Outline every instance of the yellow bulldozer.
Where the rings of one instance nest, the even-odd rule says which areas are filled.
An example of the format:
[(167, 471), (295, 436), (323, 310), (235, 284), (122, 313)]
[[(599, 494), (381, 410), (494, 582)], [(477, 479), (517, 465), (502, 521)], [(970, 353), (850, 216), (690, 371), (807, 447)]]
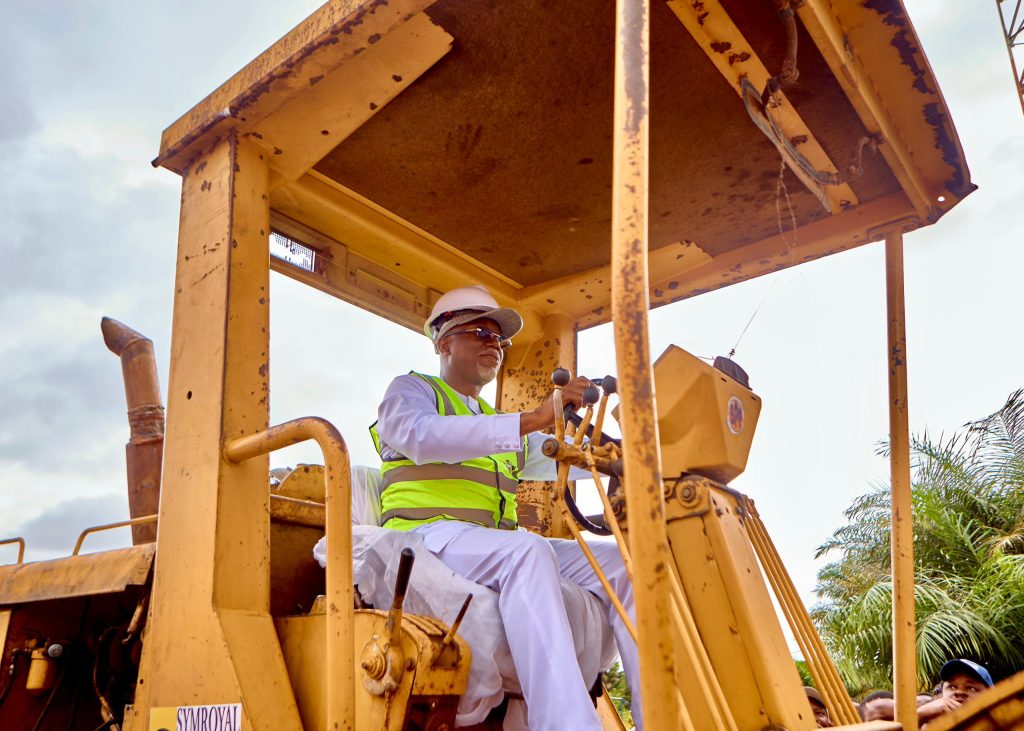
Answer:
[[(574, 370), (578, 331), (613, 322), (617, 373), (574, 419), (560, 421), (547, 454), (560, 463), (560, 481), (520, 486), (520, 522), (538, 534), (582, 539), (581, 526), (611, 533), (632, 572), (646, 729), (809, 730), (816, 725), (773, 604), (778, 603), (836, 725), (876, 731), (917, 728), (902, 236), (937, 221), (974, 189), (952, 119), (901, 0), (436, 0), (338, 0), (327, 3), (166, 129), (155, 163), (182, 176), (182, 194), (166, 416), (149, 341), (117, 321), (103, 321), (103, 337), (123, 363), (131, 436), (127, 450), (130, 521), (93, 528), (132, 527), (132, 547), (84, 554), (48, 561), (0, 566), (0, 729), (439, 731), (455, 728), (458, 699), (467, 693), (474, 652), (460, 630), (473, 605), (447, 617), (407, 612), (402, 600), (416, 565), (396, 554), (390, 604), (368, 605), (353, 587), (353, 504), (358, 487), (345, 436), (321, 417), (269, 424), (269, 289), (272, 270), (418, 332), (439, 296), (456, 287), (480, 283), (526, 320), (499, 374), (497, 407), (508, 412), (534, 408)], [(674, 346), (654, 359), (648, 343), (648, 310), (880, 240), (886, 253), (893, 516), (895, 722), (861, 723), (751, 500), (728, 485), (744, 468), (761, 404), (729, 359), (709, 364)], [(930, 725), (929, 729), (1024, 729), (1024, 678), (1014, 676)], [(304, 441), (319, 444), (324, 461), (270, 480), (270, 452)], [(566, 476), (570, 465), (590, 471), (601, 489), (602, 515), (581, 516)], [(595, 698), (606, 729), (623, 728), (605, 690)], [(326, 571), (314, 561), (312, 547), (327, 534)], [(614, 410), (623, 439), (601, 436)], [(476, 727), (501, 728), (498, 716)]]

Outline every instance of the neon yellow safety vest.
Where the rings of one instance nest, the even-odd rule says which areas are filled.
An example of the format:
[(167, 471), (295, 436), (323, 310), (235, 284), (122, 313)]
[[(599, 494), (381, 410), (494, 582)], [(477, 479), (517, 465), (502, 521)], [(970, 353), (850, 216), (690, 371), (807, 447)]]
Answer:
[[(404, 457), (382, 462), (383, 483), (381, 524), (393, 529), (409, 530), (423, 524), (444, 520), (459, 520), (502, 529), (515, 529), (518, 525), (515, 492), (526, 457), (525, 438), (523, 452), (508, 452), (470, 459), (457, 463), (431, 463), (419, 465)], [(475, 416), (461, 397), (439, 377), (409, 372), (431, 386), (435, 393), (438, 415), (450, 417)], [(369, 428), (378, 454), (382, 454), (382, 445), (375, 423)], [(482, 412), (488, 416), (498, 413), (482, 399), (478, 399)]]

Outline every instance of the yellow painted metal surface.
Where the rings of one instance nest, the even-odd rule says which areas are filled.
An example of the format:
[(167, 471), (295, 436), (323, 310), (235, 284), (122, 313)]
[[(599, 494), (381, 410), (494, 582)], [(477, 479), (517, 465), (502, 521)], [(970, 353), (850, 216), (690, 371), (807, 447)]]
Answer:
[(0, 541), (0, 545), (18, 545), (17, 559), (16, 563), (22, 563), (24, 558), (25, 546), (25, 540), (21, 537), (17, 537), (1, 540)]
[(428, 69), (451, 48), (452, 37), (419, 12), (387, 33), (337, 70), (318, 79), (310, 78), (310, 88), (275, 110), (255, 125), (243, 125), (245, 133), (264, 148), (273, 152), (270, 163), (275, 174), (272, 187), (296, 180)]
[(147, 544), (86, 555), (0, 567), (0, 605), (12, 605), (53, 599), (123, 592), (128, 586), (141, 586), (148, 580), (155, 553), (155, 545)]
[(10, 621), (12, 613), (12, 609), (0, 610), (0, 650), (6, 646), (7, 636), (10, 625)]
[(100, 532), (123, 527), (132, 527), (140, 525), (152, 524), (157, 522), (158, 515), (149, 515), (92, 527), (83, 530), (79, 536), (72, 552), (72, 556), (77, 556), (82, 548), (85, 538), (93, 533)]
[(785, 616), (802, 655), (814, 679), (814, 685), (821, 693), (834, 723), (851, 724), (859, 721), (859, 716), (841, 678), (808, 614), (807, 610), (785, 568), (759, 516), (752, 500), (744, 499), (739, 502), (746, 513), (744, 522), (752, 545), (777, 602)]
[[(682, 0), (670, 0), (669, 5), (718, 70), (742, 98), (744, 94), (742, 84), (745, 79), (759, 92), (763, 92), (772, 76), (756, 52), (717, 0), (704, 0), (698, 5)], [(839, 170), (781, 89), (775, 95), (773, 114), (777, 116), (781, 129), (788, 140), (800, 139), (799, 150), (816, 169), (824, 173), (838, 174)], [(859, 203), (859, 199), (849, 184), (823, 186), (810, 179), (802, 169), (786, 156), (778, 142), (772, 141), (779, 149), (789, 168), (822, 202), (833, 215)]]
[(634, 577), (641, 683), (646, 722), (652, 731), (694, 727), (685, 706), (678, 702), (673, 653), (670, 641), (669, 548), (664, 526), (660, 463), (647, 326), (648, 144), (650, 3), (646, 0), (618, 0), (616, 7), (616, 29), (613, 180), (612, 189), (612, 315), (622, 409), (625, 472), (630, 476), (625, 484), (627, 501), (632, 507), (628, 514), (630, 549), (639, 573)]
[[(688, 484), (678, 484), (668, 491), (668, 530), (674, 561), (706, 649), (738, 727), (742, 729), (758, 729), (773, 723), (793, 730), (815, 728), (814, 719), (780, 627), (743, 524), (743, 512), (732, 492), (710, 481), (705, 480)], [(691, 487), (694, 493), (686, 493), (684, 487)]]
[[(439, 621), (413, 615), (404, 615), (402, 626), (402, 645), (407, 664), (398, 688), (391, 697), (376, 695), (365, 688), (362, 681), (367, 671), (358, 665), (358, 656), (352, 668), (358, 680), (352, 698), (360, 729), (379, 729), (383, 731), (402, 731), (410, 696), (460, 696), (466, 687), (471, 657), (468, 645), (459, 637), (445, 649), (441, 646), (447, 627)], [(280, 618), (275, 622), (298, 703), (305, 731), (323, 731), (331, 727), (327, 722), (327, 698), (333, 680), (324, 672), (326, 660), (326, 623), (324, 614), (312, 614), (305, 616)], [(375, 636), (385, 636), (387, 612), (363, 610), (354, 613), (354, 629), (359, 651)]]
[[(575, 371), (577, 358), (577, 340), (573, 322), (568, 317), (552, 315), (542, 319), (532, 310), (521, 310), (525, 321), (524, 332), (515, 338), (513, 345), (506, 353), (504, 367), (499, 378), (497, 408), (507, 412), (527, 411), (539, 407), (551, 391), (551, 373), (560, 366)], [(525, 527), (539, 534), (552, 537), (569, 537), (569, 531), (562, 514), (556, 507), (550, 484), (542, 482), (523, 482), (517, 489), (517, 498), (519, 521)]]
[(326, 713), (328, 729), (356, 729), (358, 722), (354, 705), (354, 679), (352, 675), (354, 639), (353, 621), (354, 591), (352, 575), (351, 468), (347, 447), (337, 428), (322, 419), (307, 417), (287, 422), (258, 433), (237, 438), (225, 444), (224, 456), (233, 463), (242, 464), (248, 461), (265, 462), (264, 457), (270, 452), (308, 440), (316, 441), (325, 457), (325, 515), (327, 546), (326, 586), (328, 599), (325, 626), (325, 642), (326, 658), (322, 671), (327, 680)]
[(126, 728), (146, 728), (149, 707), (241, 703), (247, 729), (298, 729), (301, 724), (269, 612), (269, 500), (266, 457), (233, 466), (222, 458), (222, 443), (267, 428), (269, 253), (268, 167), (263, 153), (231, 133), (204, 153), (184, 175), (178, 259), (159, 537), (160, 557), (156, 565), (151, 607), (134, 707), (126, 719)]
[(888, 349), (891, 505), (891, 557), (893, 592), (893, 686), (895, 694), (896, 720), (910, 731), (917, 731), (917, 668), (914, 579), (914, 559), (908, 407), (906, 325), (904, 290), (902, 233), (895, 231), (888, 234), (885, 241)]
[(751, 391), (699, 359), (676, 346), (669, 346), (653, 365), (655, 392), (657, 396), (658, 434), (660, 439), (662, 473), (669, 479), (688, 472), (698, 474), (727, 483), (744, 471), (761, 407), (760, 398)]
[[(331, 0), (168, 128), (162, 138), (158, 164), (182, 173), (209, 144), (246, 124), (240, 131), (245, 133), (283, 107), (294, 98), (308, 91), (327, 76), (377, 42), (381, 36), (410, 19), (429, 3), (424, 0), (403, 0), (387, 3), (362, 3), (340, 0)], [(347, 43), (338, 43), (339, 36), (345, 38)]]
[[(268, 287), (271, 268), (417, 331), (441, 292), (470, 283), (484, 283), (502, 304), (521, 308), (527, 325), (510, 352), (499, 388), (499, 406), (508, 412), (535, 407), (547, 395), (552, 367), (574, 365), (578, 329), (613, 321), (624, 440), (627, 537), (633, 570), (647, 728), (808, 729), (814, 725), (758, 567), (753, 540), (767, 566), (774, 562), (766, 535), (747, 531), (742, 500), (722, 485), (743, 470), (760, 404), (755, 395), (673, 350), (652, 370), (646, 319), (648, 309), (932, 223), (973, 189), (950, 117), (900, 3), (804, 0), (796, 12), (810, 42), (800, 54), (807, 84), (774, 108), (783, 132), (820, 171), (840, 173), (846, 160), (832, 159), (865, 131), (881, 145), (863, 179), (813, 192), (791, 189), (793, 231), (784, 227), (777, 183), (781, 162), (734, 96), (746, 77), (760, 90), (773, 73), (763, 48), (783, 26), (763, 32), (762, 7), (722, 0), (706, 4), (703, 18), (686, 3), (619, 0), (614, 10), (566, 0), (554, 24), (550, 2), (511, 0), (493, 12), (467, 0), (328, 3), (165, 131), (157, 163), (184, 175), (158, 561), (139, 686), (126, 728), (148, 729), (151, 709), (238, 703), (246, 729), (401, 728), (403, 697), (462, 692), (458, 672), (426, 664), (442, 628), (408, 617), (405, 653), (416, 661), (390, 705), (362, 688), (358, 652), (383, 621), (378, 614), (352, 611), (347, 453), (340, 435), (318, 419), (268, 429)], [(326, 526), (329, 550), (326, 614), (274, 620), (270, 610), (270, 523), (306, 530)], [(325, 450), (327, 494), (316, 492), (324, 476), (308, 471), (273, 496), (266, 491), (267, 452), (300, 437), (317, 439)], [(522, 489), (523, 522), (548, 535), (566, 534), (548, 488), (530, 484)], [(607, 59), (585, 82), (566, 80), (563, 60), (542, 55), (563, 48), (604, 49)], [(309, 270), (267, 256), (271, 229), (313, 250), (316, 260)], [(530, 103), (538, 89), (565, 96), (565, 108)], [(697, 114), (680, 114), (679, 98), (708, 100)], [(602, 150), (576, 151), (577, 139), (594, 135)], [(688, 70), (682, 91), (671, 68)], [(823, 217), (815, 195), (826, 201), (833, 215)], [(736, 190), (726, 207), (714, 197)], [(529, 66), (539, 78), (513, 76)], [(852, 721), (844, 703), (838, 720)]]

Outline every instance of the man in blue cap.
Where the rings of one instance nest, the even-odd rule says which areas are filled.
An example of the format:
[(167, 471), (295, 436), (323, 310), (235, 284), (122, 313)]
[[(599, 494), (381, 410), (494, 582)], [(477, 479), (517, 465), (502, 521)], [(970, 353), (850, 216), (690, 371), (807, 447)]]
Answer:
[(936, 717), (957, 708), (973, 696), (992, 686), (993, 681), (989, 671), (983, 666), (968, 659), (954, 659), (945, 663), (939, 672), (942, 681), (941, 694), (938, 698), (922, 705), (918, 709), (918, 719), (921, 724), (927, 723)]

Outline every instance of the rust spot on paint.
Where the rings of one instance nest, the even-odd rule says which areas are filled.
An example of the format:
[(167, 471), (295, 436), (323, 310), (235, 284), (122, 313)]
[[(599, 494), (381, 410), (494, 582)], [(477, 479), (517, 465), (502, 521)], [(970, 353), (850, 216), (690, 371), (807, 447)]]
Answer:
[(276, 147), (274, 147), (273, 152), (274, 155), (281, 155), (283, 152), (280, 148)]
[(976, 186), (965, 181), (963, 169), (960, 164), (959, 149), (954, 139), (949, 133), (951, 126), (939, 103), (926, 104), (923, 111), (927, 122), (932, 128), (935, 135), (935, 147), (941, 151), (943, 161), (953, 169), (953, 176), (943, 185), (946, 189), (958, 197), (962, 197), (974, 190)]
[(392, 78), (394, 82), (399, 83), (403, 81), (403, 77), (402, 76), (397, 74), (392, 74)]
[(310, 76), (309, 83), (312, 86), (318, 83), (323, 79), (323, 75), (321, 74), (322, 75), (318, 75), (311, 77)]
[(731, 43), (727, 42), (717, 41), (713, 41), (710, 45), (711, 50), (717, 53), (723, 53), (731, 49)]
[(744, 62), (750, 59), (750, 54), (746, 52), (742, 52), (738, 54), (733, 53), (729, 54), (728, 59), (728, 63), (731, 65)]
[(201, 186), (201, 191), (205, 192), (206, 191), (210, 190), (212, 187), (211, 183), (207, 180), (204, 180)]
[(207, 161), (202, 161), (204, 162), (199, 163), (194, 172), (197, 174), (203, 171), (207, 166)]
[(369, 105), (370, 110), (372, 111), (377, 109), (378, 107), (377, 103), (371, 102)]
[(914, 88), (923, 93), (931, 94), (936, 91), (928, 86), (926, 77), (927, 68), (920, 50), (915, 41), (912, 29), (908, 19), (899, 0), (867, 0), (863, 3), (866, 8), (874, 11), (883, 16), (883, 22), (887, 25), (897, 29), (892, 38), (891, 45), (898, 50), (901, 62), (915, 75)]
[(321, 130), (321, 135), (327, 136), (330, 134), (328, 130), (324, 129), (325, 130)]
[(260, 366), (259, 371), (260, 376), (265, 377), (267, 377), (266, 376), (268, 372), (268, 367), (266, 363), (265, 363)]
[(380, 40), (382, 36), (378, 33), (374, 33), (368, 37), (367, 42), (372, 45), (376, 43)]

